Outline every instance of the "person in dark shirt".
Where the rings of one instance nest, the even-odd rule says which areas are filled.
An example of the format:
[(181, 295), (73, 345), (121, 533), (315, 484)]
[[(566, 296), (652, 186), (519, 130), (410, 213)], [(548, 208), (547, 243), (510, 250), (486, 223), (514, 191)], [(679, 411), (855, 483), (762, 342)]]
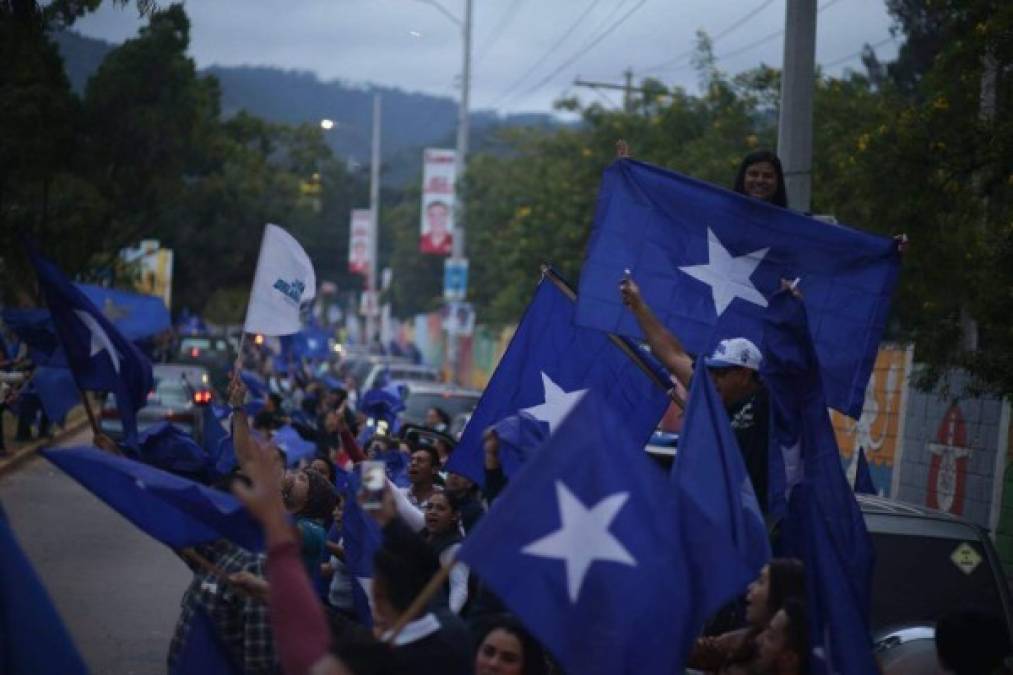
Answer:
[[(706, 360), (708, 371), (725, 406), (758, 501), (765, 514), (767, 509), (769, 424), (769, 405), (767, 392), (760, 379), (759, 372), (762, 356), (756, 345), (746, 338), (733, 338), (720, 341), (713, 352)], [(620, 295), (636, 319), (652, 352), (678, 381), (688, 389), (694, 369), (694, 359), (687, 353), (679, 340), (657, 318), (642, 297), (638, 286), (630, 277), (620, 283)]]

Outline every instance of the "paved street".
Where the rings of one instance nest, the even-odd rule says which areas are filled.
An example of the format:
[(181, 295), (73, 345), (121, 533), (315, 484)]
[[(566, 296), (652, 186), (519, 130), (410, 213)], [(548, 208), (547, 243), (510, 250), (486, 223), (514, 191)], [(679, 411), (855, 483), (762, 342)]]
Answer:
[[(146, 536), (40, 456), (0, 481), (0, 498), (23, 547), (46, 586), (92, 673), (120, 675), (165, 673), (165, 655), (179, 609), (179, 601), (190, 576), (186, 566), (165, 547)], [(90, 436), (85, 431), (66, 445), (85, 444)]]

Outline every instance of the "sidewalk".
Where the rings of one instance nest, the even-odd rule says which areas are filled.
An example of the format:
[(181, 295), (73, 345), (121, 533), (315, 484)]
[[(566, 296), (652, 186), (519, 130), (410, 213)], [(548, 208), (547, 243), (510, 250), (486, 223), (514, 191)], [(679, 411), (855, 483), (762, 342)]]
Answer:
[(69, 412), (63, 426), (51, 425), (52, 436), (25, 442), (14, 442), (17, 422), (15, 417), (8, 412), (4, 411), (4, 442), (7, 449), (7, 454), (0, 457), (0, 478), (12, 471), (24, 462), (35, 455), (39, 449), (55, 444), (67, 437), (87, 427), (89, 423), (83, 407), (77, 406)]

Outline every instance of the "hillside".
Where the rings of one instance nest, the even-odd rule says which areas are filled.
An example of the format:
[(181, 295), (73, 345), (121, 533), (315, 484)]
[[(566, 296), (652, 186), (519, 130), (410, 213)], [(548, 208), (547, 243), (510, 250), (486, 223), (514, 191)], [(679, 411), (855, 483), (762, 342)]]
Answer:
[[(428, 146), (454, 147), (458, 103), (453, 99), (380, 86), (350, 83), (338, 80), (323, 82), (312, 73), (261, 66), (211, 67), (201, 71), (216, 77), (221, 84), (223, 114), (230, 115), (242, 109), (268, 120), (292, 124), (317, 123), (323, 118), (333, 119), (337, 125), (327, 133), (327, 141), (337, 155), (360, 164), (367, 164), (370, 152), (372, 101), (374, 92), (380, 92), (383, 100), (382, 121), (382, 151), (386, 165), (386, 177), (396, 184), (414, 179), (421, 170), (421, 148)], [(115, 44), (64, 31), (54, 36), (64, 59), (68, 76), (75, 91), (83, 92), (88, 79)], [(474, 149), (487, 146), (485, 139), (493, 130), (505, 126), (528, 126), (551, 127), (561, 123), (550, 115), (528, 114), (501, 117), (491, 111), (472, 111), (472, 145)]]

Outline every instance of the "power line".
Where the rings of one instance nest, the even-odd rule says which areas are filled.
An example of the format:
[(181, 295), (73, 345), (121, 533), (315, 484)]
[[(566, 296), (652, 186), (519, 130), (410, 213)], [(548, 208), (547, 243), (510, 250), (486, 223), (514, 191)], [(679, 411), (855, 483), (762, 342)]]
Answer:
[[(751, 50), (771, 40), (783, 35), (785, 30), (782, 28), (728, 53), (715, 57), (715, 61), (724, 60), (733, 57)], [(661, 68), (654, 68), (658, 70), (672, 71), (685, 69), (693, 64), (690, 62), (686, 62), (681, 65), (675, 67)], [(816, 10), (818, 14), (842, 0), (828, 0)], [(684, 59), (695, 51), (695, 49), (685, 53), (680, 57)]]
[[(711, 39), (713, 44), (719, 40), (737, 29), (753, 18), (773, 3), (775, 0), (766, 0), (758, 6), (743, 16), (738, 19)], [(687, 57), (692, 55), (696, 49), (691, 49), (663, 63), (648, 67), (640, 70), (640, 72), (647, 73), (659, 70), (663, 70), (670, 66), (680, 62)]]
[(485, 57), (496, 43), (502, 36), (505, 30), (514, 19), (525, 0), (514, 0), (507, 8), (497, 25), (483, 44), (482, 50), (477, 56), (475, 60), (476, 66)]
[(861, 49), (853, 53), (825, 64), (820, 64), (820, 67), (824, 69), (828, 69), (847, 62), (855, 58), (863, 55), (867, 47), (870, 49), (875, 49), (895, 40), (895, 36), (891, 36), (871, 45), (866, 45)]
[(602, 0), (592, 0), (585, 10), (567, 29), (539, 59), (535, 61), (529, 69), (512, 83), (500, 96), (494, 104), (495, 107), (504, 100), (525, 80), (544, 63), (553, 54), (560, 48), (576, 29)]
[(618, 28), (648, 1), (646, 0), (641, 0), (636, 4), (630, 10), (611, 26), (586, 45), (571, 57), (565, 61), (551, 73), (536, 84), (523, 92), (526, 94), (530, 93), (549, 83), (553, 78), (596, 46)]

